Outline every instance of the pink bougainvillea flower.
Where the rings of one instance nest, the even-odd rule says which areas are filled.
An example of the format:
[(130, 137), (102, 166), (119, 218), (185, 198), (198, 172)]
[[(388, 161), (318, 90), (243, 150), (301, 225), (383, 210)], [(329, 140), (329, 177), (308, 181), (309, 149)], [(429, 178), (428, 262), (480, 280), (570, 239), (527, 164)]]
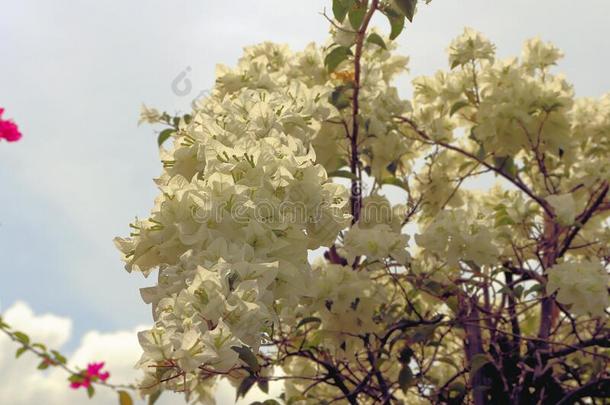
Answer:
[(88, 377), (92, 378), (96, 377), (103, 381), (107, 380), (110, 374), (107, 372), (101, 372), (101, 370), (104, 366), (105, 362), (101, 362), (99, 363), (91, 363), (88, 365), (86, 373)]
[(81, 387), (85, 388), (89, 388), (93, 382), (101, 381), (105, 381), (109, 378), (110, 374), (109, 372), (102, 372), (102, 368), (104, 367), (104, 361), (99, 363), (89, 363), (86, 370), (81, 371), (78, 375), (73, 375), (70, 379), (70, 387), (73, 389), (78, 389)]
[(19, 140), (22, 136), (16, 124), (11, 120), (4, 120), (2, 117), (4, 110), (3, 108), (0, 108), (0, 139), (4, 139), (9, 142), (14, 142)]
[(81, 387), (86, 388), (87, 388), (91, 385), (91, 381), (88, 379), (86, 378), (82, 379), (84, 380), (71, 382), (70, 387), (73, 389), (77, 389)]

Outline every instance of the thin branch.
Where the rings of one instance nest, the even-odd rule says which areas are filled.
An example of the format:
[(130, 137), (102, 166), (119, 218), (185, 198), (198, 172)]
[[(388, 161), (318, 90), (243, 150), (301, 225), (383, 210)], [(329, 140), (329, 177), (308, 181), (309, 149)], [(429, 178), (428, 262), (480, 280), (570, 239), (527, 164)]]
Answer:
[(406, 117), (396, 117), (401, 121), (406, 123), (421, 137), (427, 141), (438, 145), (461, 154), (475, 161), (501, 176), (513, 184), (527, 195), (533, 200), (537, 202), (541, 207), (551, 218), (555, 217), (553, 210), (546, 200), (538, 196), (522, 181), (517, 178), (511, 176), (499, 169), (479, 158), (473, 154), (461, 148), (443, 141), (435, 140), (424, 131), (420, 129), (414, 121)]

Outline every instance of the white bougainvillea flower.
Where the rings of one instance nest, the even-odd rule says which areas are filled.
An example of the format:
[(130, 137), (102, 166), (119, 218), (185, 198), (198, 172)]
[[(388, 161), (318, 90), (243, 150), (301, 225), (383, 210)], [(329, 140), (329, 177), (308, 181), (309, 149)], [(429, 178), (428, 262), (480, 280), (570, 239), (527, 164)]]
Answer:
[(533, 38), (526, 41), (523, 47), (522, 56), (522, 63), (528, 70), (532, 71), (535, 69), (539, 69), (543, 70), (550, 66), (555, 65), (559, 59), (561, 59), (564, 55), (559, 49), (552, 44), (547, 42), (543, 42), (540, 38)]
[(495, 53), (495, 46), (486, 38), (482, 34), (471, 28), (467, 27), (464, 31), (461, 36), (457, 37), (450, 45), (448, 49), (450, 67), (454, 67), (466, 64), (476, 60), (485, 60), (493, 62)]
[(547, 270), (548, 277), (547, 290), (549, 294), (557, 291), (557, 301), (566, 305), (570, 305), (571, 311), (578, 315), (590, 314), (595, 315), (602, 315), (610, 305), (608, 290), (610, 279), (606, 270), (600, 263), (590, 262), (565, 262), (567, 263), (558, 264)]
[(571, 225), (574, 221), (576, 217), (576, 205), (572, 194), (562, 194), (560, 195), (552, 195), (547, 197), (546, 199), (553, 208), (558, 219), (561, 224), (566, 225)]

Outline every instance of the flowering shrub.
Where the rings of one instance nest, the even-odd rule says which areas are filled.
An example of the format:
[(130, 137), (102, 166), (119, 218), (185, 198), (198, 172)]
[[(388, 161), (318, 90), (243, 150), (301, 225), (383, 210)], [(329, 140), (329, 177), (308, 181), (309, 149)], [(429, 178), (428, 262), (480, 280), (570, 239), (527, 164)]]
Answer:
[[(311, 44), (299, 53), (269, 42), (247, 48), (236, 67), (219, 66), (214, 91), (188, 114), (177, 118), (145, 106), (140, 121), (165, 126), (158, 136), (163, 170), (155, 181), (160, 191), (148, 218), (134, 220), (130, 237), (115, 239), (129, 272), (156, 273), (157, 285), (142, 289), (142, 299), (153, 307), (154, 327), (138, 334), (143, 351), (139, 366), (145, 371), (141, 393), (154, 396), (163, 390), (184, 392), (189, 400), (212, 403), (214, 382), (224, 377), (236, 386), (238, 398), (256, 384), (265, 391), (270, 381), (284, 380), (283, 402), (313, 404), (337, 401), (353, 403), (572, 403), (583, 398), (607, 397), (610, 389), (607, 317), (608, 295), (610, 144), (610, 95), (597, 99), (577, 99), (569, 82), (551, 69), (563, 55), (557, 48), (538, 39), (525, 42), (522, 58), (496, 59), (495, 46), (480, 33), (468, 28), (448, 46), (448, 70), (415, 79), (412, 100), (401, 99), (392, 79), (406, 70), (407, 58), (395, 55), (393, 42), (415, 11), (415, 0), (377, 1), (334, 0), (331, 39), (322, 46)], [(495, 175), (498, 183), (488, 191), (469, 191), (463, 183), (489, 173)], [(389, 37), (368, 27), (375, 13), (383, 13), (391, 23)], [(403, 204), (393, 206), (383, 193), (390, 189), (401, 192)], [(310, 263), (309, 252), (320, 247), (325, 255)]]

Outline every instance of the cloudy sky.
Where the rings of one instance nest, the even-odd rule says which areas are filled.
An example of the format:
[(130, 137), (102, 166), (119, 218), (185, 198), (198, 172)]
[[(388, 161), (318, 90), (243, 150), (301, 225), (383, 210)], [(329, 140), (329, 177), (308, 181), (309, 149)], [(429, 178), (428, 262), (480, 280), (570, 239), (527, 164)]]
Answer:
[[(223, 2), (207, 0), (53, 0), (0, 0), (0, 107), (19, 124), (25, 139), (15, 144), (0, 143), (0, 311), (11, 311), (17, 322), (69, 352), (82, 364), (102, 353), (119, 361), (116, 366), (127, 379), (129, 366), (138, 355), (126, 356), (125, 347), (137, 353), (133, 330), (149, 323), (150, 311), (139, 299), (138, 288), (152, 283), (138, 275), (125, 273), (111, 238), (128, 233), (127, 224), (137, 215), (146, 216), (156, 192), (151, 179), (160, 172), (154, 129), (135, 126), (142, 102), (172, 112), (186, 112), (192, 99), (213, 85), (216, 63), (234, 64), (243, 46), (265, 40), (287, 43), (298, 50), (311, 41), (324, 41), (329, 27), (319, 13), (331, 0), (267, 0)], [(467, 25), (481, 31), (496, 43), (501, 58), (519, 54), (523, 40), (535, 36), (555, 42), (567, 54), (559, 68), (574, 84), (578, 95), (596, 97), (610, 90), (610, 51), (609, 0), (537, 0), (490, 1), (486, 0), (436, 0), (421, 9), (415, 21), (399, 39), (401, 52), (411, 57), (411, 75), (400, 79), (400, 92), (409, 95), (409, 78), (447, 67), (444, 51), (449, 41)], [(28, 367), (14, 368), (10, 357), (0, 357), (0, 400), (10, 394), (16, 404), (38, 404), (36, 394), (18, 396), (30, 384), (41, 384), (58, 404), (67, 402), (62, 384), (55, 386), (53, 376), (27, 374)], [(0, 356), (8, 342), (0, 341)], [(387, 30), (384, 19), (375, 22)]]

